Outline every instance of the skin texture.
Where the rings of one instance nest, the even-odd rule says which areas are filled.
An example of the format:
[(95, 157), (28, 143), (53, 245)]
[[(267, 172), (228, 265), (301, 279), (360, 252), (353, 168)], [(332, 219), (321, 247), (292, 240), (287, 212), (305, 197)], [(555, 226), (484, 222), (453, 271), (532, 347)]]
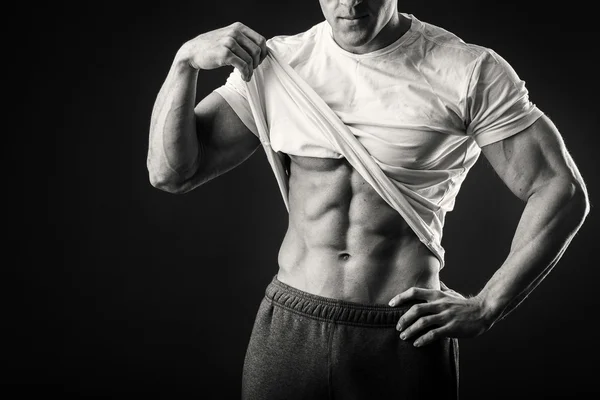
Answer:
[[(395, 210), (391, 209), (345, 160), (290, 156), (289, 225), (278, 255), (278, 278), (283, 282), (310, 293), (364, 303), (389, 303), (393, 307), (417, 301), (397, 323), (402, 337), (420, 347), (440, 337), (474, 337), (486, 331), (518, 305), (553, 268), (583, 222), (589, 210), (585, 185), (556, 128), (547, 117), (542, 117), (521, 133), (483, 148), (483, 153), (504, 182), (526, 205), (506, 260), (476, 296), (466, 297), (441, 285), (439, 278), (439, 262), (420, 242)], [(173, 193), (185, 193), (242, 164), (261, 144), (219, 94), (212, 93), (195, 106), (195, 87), (202, 70), (228, 66), (236, 67), (247, 81), (266, 55), (265, 38), (241, 23), (236, 24), (199, 35), (182, 46), (157, 97), (152, 114), (147, 165), (152, 186)], [(322, 10), (333, 29), (334, 40), (345, 50), (356, 53), (371, 52), (392, 43), (406, 32), (410, 23), (396, 12), (396, 1), (384, 0), (360, 1), (319, 0)], [(358, 21), (346, 20), (353, 16), (362, 18)]]

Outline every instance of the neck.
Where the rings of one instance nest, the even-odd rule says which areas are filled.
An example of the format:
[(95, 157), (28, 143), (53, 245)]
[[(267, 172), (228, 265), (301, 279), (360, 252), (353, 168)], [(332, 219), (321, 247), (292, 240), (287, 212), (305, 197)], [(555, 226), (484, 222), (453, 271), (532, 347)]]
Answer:
[(396, 12), (392, 14), (390, 19), (372, 41), (377, 45), (377, 49), (383, 48), (391, 44), (400, 38), (408, 29), (410, 23), (406, 27), (407, 18)]

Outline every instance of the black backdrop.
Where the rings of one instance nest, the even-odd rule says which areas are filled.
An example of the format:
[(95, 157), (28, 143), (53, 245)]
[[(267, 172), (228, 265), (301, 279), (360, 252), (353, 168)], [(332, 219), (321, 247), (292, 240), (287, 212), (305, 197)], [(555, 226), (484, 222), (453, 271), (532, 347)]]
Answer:
[[(267, 36), (298, 33), (323, 19), (317, 1), (249, 1), (197, 2), (176, 0), (157, 5), (112, 2), (68, 8), (58, 5), (30, 6), (21, 25), (29, 33), (9, 63), (19, 69), (29, 67), (26, 77), (5, 76), (21, 90), (9, 100), (17, 104), (19, 130), (7, 129), (4, 136), (22, 138), (17, 146), (7, 146), (6, 184), (14, 204), (5, 211), (12, 235), (4, 243), (17, 254), (4, 269), (18, 278), (9, 288), (5, 316), (5, 383), (20, 384), (15, 393), (57, 394), (75, 397), (128, 398), (160, 394), (162, 398), (238, 399), (243, 358), (257, 307), (276, 268), (277, 252), (286, 228), (286, 212), (273, 175), (260, 148), (244, 165), (182, 197), (164, 193), (150, 186), (145, 165), (149, 122), (153, 102), (179, 45), (198, 34), (239, 20)], [(461, 341), (461, 393), (464, 399), (511, 398), (577, 398), (600, 393), (596, 383), (598, 351), (595, 323), (599, 302), (596, 293), (598, 274), (593, 230), (598, 218), (593, 208), (597, 193), (598, 64), (596, 58), (599, 35), (590, 5), (586, 10), (583, 1), (573, 1), (558, 9), (546, 9), (550, 3), (457, 0), (453, 2), (400, 1), (399, 9), (452, 31), (465, 40), (493, 48), (512, 64), (529, 89), (531, 99), (556, 122), (589, 187), (593, 211), (556, 269), (518, 309), (482, 337)], [(467, 178), (454, 210), (448, 215), (443, 242), (448, 255), (441, 279), (460, 292), (475, 294), (501, 263), (508, 250), (523, 204), (511, 195), (482, 156)], [(201, 98), (223, 82), (230, 69), (203, 72), (197, 95)]]

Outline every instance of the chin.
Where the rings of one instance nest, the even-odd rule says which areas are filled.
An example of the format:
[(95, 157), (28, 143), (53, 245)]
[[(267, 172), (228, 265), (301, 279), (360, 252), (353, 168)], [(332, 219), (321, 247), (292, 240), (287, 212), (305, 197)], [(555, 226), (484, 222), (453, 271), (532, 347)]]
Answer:
[(343, 45), (351, 47), (360, 47), (365, 45), (369, 43), (372, 38), (371, 31), (359, 30), (354, 31), (350, 30), (345, 30), (337, 33), (336, 37)]

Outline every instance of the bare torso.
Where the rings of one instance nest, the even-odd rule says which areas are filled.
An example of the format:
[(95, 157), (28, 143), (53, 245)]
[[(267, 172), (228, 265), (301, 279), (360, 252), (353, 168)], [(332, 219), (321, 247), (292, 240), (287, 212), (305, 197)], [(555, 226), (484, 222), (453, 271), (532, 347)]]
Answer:
[(289, 225), (278, 255), (279, 270), (278, 279), (284, 283), (310, 293), (327, 297), (368, 304), (386, 304), (392, 297), (413, 286), (439, 289), (439, 261), (417, 237), (397, 211), (389, 206), (344, 158), (337, 159), (290, 156), (289, 205)]

